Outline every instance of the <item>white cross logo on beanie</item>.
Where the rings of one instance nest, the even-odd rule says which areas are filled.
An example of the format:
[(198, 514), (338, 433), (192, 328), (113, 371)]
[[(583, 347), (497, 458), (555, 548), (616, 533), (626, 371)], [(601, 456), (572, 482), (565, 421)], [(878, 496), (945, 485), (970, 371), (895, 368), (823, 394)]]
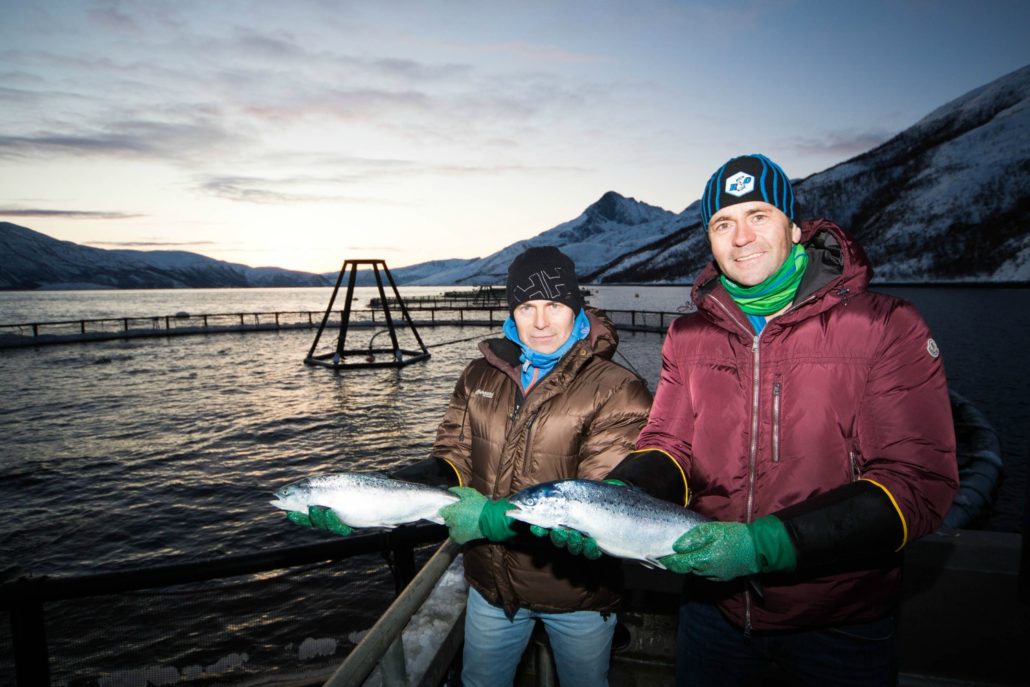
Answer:
[(725, 185), (725, 192), (736, 197), (740, 197), (752, 191), (754, 188), (755, 176), (743, 172), (740, 172), (728, 178)]

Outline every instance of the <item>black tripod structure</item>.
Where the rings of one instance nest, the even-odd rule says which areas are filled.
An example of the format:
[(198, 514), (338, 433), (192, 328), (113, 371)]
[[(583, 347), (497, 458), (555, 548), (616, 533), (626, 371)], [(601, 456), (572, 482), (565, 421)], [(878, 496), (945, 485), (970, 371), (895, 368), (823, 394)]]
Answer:
[[(345, 260), (340, 271), (332, 295), (313, 343), (304, 361), (308, 365), (339, 369), (398, 367), (429, 358), (430, 354), (417, 331), (385, 261), (380, 259)], [(350, 321), (357, 271), (361, 265), (370, 266), (374, 273), (379, 294), (378, 304), (382, 309), (387, 329), (373, 335), (367, 347), (359, 349), (347, 349), (345, 345)], [(334, 350), (315, 355), (316, 350), (321, 336), (331, 315), (344, 275), (350, 271), (339, 335)], [(392, 303), (399, 309), (404, 321), (411, 331), (419, 345), (420, 350), (402, 349), (398, 342), (395, 322), (390, 308)], [(388, 331), (392, 344), (392, 348), (374, 348), (373, 343), (376, 337)], [(386, 297), (383, 280), (384, 273), (394, 295), (392, 301)], [(361, 356), (360, 362), (345, 360), (349, 357)], [(391, 354), (384, 359), (377, 359), (377, 354)]]

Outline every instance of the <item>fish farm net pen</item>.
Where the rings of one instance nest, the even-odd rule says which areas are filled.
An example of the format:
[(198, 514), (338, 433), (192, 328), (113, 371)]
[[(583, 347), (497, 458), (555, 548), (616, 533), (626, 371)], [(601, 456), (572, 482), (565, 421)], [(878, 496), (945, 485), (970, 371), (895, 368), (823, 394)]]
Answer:
[(484, 334), (478, 334), (475, 336), (458, 339), (432, 344), (427, 344), (427, 348), (432, 348), (441, 347), (454, 344), (461, 343), (473, 340), (481, 340), (488, 337), (498, 335), (504, 333), (500, 330), (495, 331)]

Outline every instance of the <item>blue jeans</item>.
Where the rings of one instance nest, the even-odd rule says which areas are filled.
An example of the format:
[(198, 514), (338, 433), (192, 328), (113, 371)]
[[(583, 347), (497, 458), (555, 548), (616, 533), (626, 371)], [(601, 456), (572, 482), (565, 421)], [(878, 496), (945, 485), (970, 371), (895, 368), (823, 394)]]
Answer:
[(605, 616), (595, 611), (579, 611), (563, 613), (545, 613), (519, 608), (513, 618), (508, 618), (503, 609), (490, 604), (474, 588), (470, 588), (466, 613), (462, 681), (464, 687), (496, 687), (512, 684), (521, 657), (530, 639), (536, 620), (543, 621), (554, 657), (561, 687), (603, 687), (607, 685), (611, 645), (616, 622), (615, 613)]
[(676, 685), (693, 687), (757, 685), (770, 662), (776, 663), (793, 685), (874, 687), (894, 685), (896, 676), (895, 651), (895, 624), (893, 616), (872, 622), (796, 631), (754, 633), (749, 637), (739, 628), (730, 623), (713, 604), (685, 601), (680, 608), (677, 636)]

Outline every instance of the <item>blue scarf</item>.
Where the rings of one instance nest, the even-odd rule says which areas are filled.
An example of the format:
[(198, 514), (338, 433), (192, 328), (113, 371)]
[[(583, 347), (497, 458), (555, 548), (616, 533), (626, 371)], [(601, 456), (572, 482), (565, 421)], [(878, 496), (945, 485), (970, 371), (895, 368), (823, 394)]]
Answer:
[(528, 391), (554, 368), (557, 363), (574, 344), (588, 336), (590, 332), (590, 325), (585, 311), (581, 308), (573, 324), (572, 331), (566, 341), (554, 353), (542, 353), (528, 347), (520, 340), (514, 320), (509, 316), (504, 323), (503, 330), (506, 337), (519, 346), (522, 352), (520, 356), (521, 368), (521, 381), (524, 393)]

